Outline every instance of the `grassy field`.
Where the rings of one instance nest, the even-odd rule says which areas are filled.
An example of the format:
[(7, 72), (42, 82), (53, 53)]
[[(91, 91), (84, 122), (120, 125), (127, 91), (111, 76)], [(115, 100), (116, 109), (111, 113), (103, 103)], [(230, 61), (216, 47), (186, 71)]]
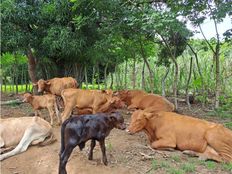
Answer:
[[(12, 86), (14, 85), (1, 85), (1, 91), (5, 93), (15, 93), (16, 91), (16, 85)], [(24, 85), (18, 85), (18, 92), (21, 93), (26, 92), (26, 84), (22, 84)], [(28, 84), (30, 85), (27, 85), (27, 89), (28, 87), (27, 91), (31, 91), (32, 89), (32, 84)]]

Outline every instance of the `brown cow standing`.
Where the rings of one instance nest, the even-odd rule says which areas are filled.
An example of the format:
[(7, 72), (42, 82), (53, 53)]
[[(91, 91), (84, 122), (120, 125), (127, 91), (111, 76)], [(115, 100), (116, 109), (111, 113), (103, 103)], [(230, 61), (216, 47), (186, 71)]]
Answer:
[(123, 102), (117, 97), (113, 97), (106, 92), (101, 92), (97, 90), (92, 90), (72, 89), (66, 89), (62, 91), (61, 95), (64, 102), (64, 112), (60, 115), (62, 115), (62, 122), (67, 119), (70, 115), (74, 107), (76, 107), (78, 111), (81, 110), (81, 111), (85, 111), (88, 113), (90, 112), (94, 114), (102, 112), (110, 112), (115, 109), (125, 107), (124, 102)]
[(157, 112), (149, 112), (138, 110), (133, 113), (131, 118), (131, 122), (128, 128), (128, 132), (132, 134), (143, 130), (146, 133), (151, 144), (151, 147), (155, 149), (177, 149), (185, 152), (185, 153), (198, 156), (202, 159), (211, 159), (220, 162), (224, 161), (227, 162), (232, 162), (232, 131), (222, 126), (222, 125), (195, 118), (170, 112), (165, 112), (161, 111)]
[(141, 90), (128, 90), (124, 91), (120, 91), (117, 93), (115, 93), (115, 95), (120, 97), (121, 100), (125, 102), (128, 106), (128, 109), (145, 109), (150, 108), (150, 110), (157, 111), (174, 111), (175, 109), (174, 105), (165, 98), (161, 96), (154, 94), (149, 94)]
[(78, 87), (78, 83), (77, 82), (74, 78), (70, 77), (65, 77), (61, 78), (55, 78), (51, 79), (44, 81), (46, 80), (41, 79), (35, 84), (32, 85), (38, 85), (38, 92), (45, 92), (60, 96), (63, 89), (73, 88), (77, 88)]

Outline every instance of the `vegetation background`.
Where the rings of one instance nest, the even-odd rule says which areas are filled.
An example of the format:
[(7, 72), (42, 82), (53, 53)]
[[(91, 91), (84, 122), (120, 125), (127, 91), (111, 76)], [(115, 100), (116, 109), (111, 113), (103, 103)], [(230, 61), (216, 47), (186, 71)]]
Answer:
[[(83, 88), (120, 89), (141, 89), (166, 96), (173, 97), (176, 107), (178, 107), (178, 98), (186, 98), (189, 105), (188, 99), (189, 93), (193, 94), (196, 101), (201, 103), (203, 107), (225, 111), (231, 115), (232, 99), (232, 52), (231, 39), (232, 29), (227, 30), (221, 37), (218, 32), (218, 24), (227, 16), (231, 16), (232, 2), (225, 0), (201, 1), (195, 0), (177, 1), (167, 0), (103, 0), (99, 1), (89, 0), (71, 0), (67, 1), (61, 0), (2, 0), (1, 5), (1, 78), (1, 91), (16, 93), (33, 89), (30, 84), (41, 78), (48, 79), (55, 77), (71, 76), (76, 78)], [(214, 22), (215, 37), (207, 39), (201, 27), (206, 19), (210, 19)], [(194, 31), (187, 29), (187, 22), (199, 29), (204, 39), (193, 39)]]

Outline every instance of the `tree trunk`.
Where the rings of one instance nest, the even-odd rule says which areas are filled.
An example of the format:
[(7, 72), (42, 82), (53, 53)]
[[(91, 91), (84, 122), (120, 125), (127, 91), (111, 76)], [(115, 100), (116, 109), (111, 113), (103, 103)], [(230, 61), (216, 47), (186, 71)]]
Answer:
[(107, 75), (108, 63), (105, 65), (104, 72), (104, 86), (105, 86), (104, 88), (106, 91), (107, 87)]
[(92, 87), (94, 87), (95, 83), (95, 66), (93, 64), (92, 75)]
[(128, 67), (128, 62), (126, 58), (125, 69), (125, 70), (124, 74), (125, 72), (124, 77), (124, 83), (125, 81), (124, 85), (124, 89), (127, 89), (127, 81)]
[(162, 79), (162, 96), (164, 96), (165, 98), (166, 94), (165, 89), (165, 85), (166, 79), (169, 73), (170, 67), (171, 66), (167, 67), (166, 68), (166, 72), (163, 78)]
[(186, 86), (186, 101), (189, 108), (190, 110), (191, 106), (191, 105), (189, 101), (189, 94), (188, 94), (190, 79), (191, 81), (192, 69), (193, 59), (191, 56), (190, 63), (189, 74)]
[(15, 75), (14, 77), (15, 73), (15, 70), (13, 70), (11, 74), (12, 79), (11, 79), (12, 93), (14, 93), (15, 89), (14, 91), (14, 87)]
[(99, 65), (98, 63), (97, 70), (97, 75), (98, 73), (97, 78), (98, 90), (100, 89), (100, 74)]
[(215, 95), (215, 107), (216, 109), (219, 108), (219, 104), (220, 90), (220, 62), (219, 57), (220, 45), (219, 40), (216, 46), (216, 52), (215, 56), (216, 62), (216, 80)]
[(132, 75), (132, 86), (134, 90), (136, 86), (136, 68), (135, 70), (136, 63), (136, 59), (134, 56), (133, 60), (133, 64)]
[(172, 58), (173, 61), (175, 66), (175, 73), (173, 85), (173, 90), (175, 101), (174, 100), (175, 104), (175, 108), (178, 109), (177, 94), (177, 89), (178, 75), (178, 66), (177, 62), (175, 58)]
[(199, 75), (200, 75), (202, 88), (202, 95), (204, 99), (203, 99), (202, 103), (202, 107), (206, 106), (205, 105), (206, 99), (206, 92), (205, 85), (203, 77), (199, 63), (198, 59), (198, 55), (197, 54), (194, 50), (191, 45), (187, 43), (188, 46), (191, 50), (194, 55), (194, 56), (196, 60), (197, 67)]
[(141, 87), (144, 91), (145, 89), (145, 61), (143, 62), (142, 75), (142, 84), (141, 82), (142, 85)]
[(150, 67), (146, 57), (145, 54), (144, 49), (140, 38), (140, 44), (141, 54), (144, 61), (148, 69), (149, 73), (150, 83), (150, 88), (152, 94), (154, 91), (154, 77), (153, 72)]
[(175, 53), (173, 54), (168, 44), (165, 39), (162, 35), (160, 35), (164, 43), (168, 50), (171, 55), (171, 60), (173, 61), (175, 68), (175, 72), (173, 84), (173, 90), (174, 98), (174, 102), (176, 110), (178, 109), (177, 93), (177, 89), (178, 75), (178, 65), (176, 60)]
[(111, 77), (110, 89), (114, 90), (113, 89), (113, 84), (114, 80), (113, 77), (113, 73), (112, 72), (110, 73)]
[(4, 90), (6, 93), (7, 87), (7, 79), (5, 75), (4, 79), (5, 79), (4, 86)]
[(85, 81), (86, 89), (88, 89), (88, 77), (86, 65), (84, 69), (85, 75)]
[[(27, 55), (28, 61), (28, 70), (29, 76), (31, 80), (32, 83), (36, 83), (37, 81), (36, 74), (35, 70), (36, 72), (36, 61), (34, 56), (33, 55), (31, 48), (29, 48), (28, 51)], [(37, 94), (37, 90), (38, 92), (37, 86), (34, 86), (33, 91), (34, 94)]]

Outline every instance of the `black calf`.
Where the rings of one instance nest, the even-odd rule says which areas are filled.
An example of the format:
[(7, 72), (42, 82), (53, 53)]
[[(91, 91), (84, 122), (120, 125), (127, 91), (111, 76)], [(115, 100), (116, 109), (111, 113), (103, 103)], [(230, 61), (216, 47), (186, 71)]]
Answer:
[(124, 129), (126, 128), (123, 117), (118, 113), (114, 113), (108, 114), (100, 113), (102, 114), (87, 115), (72, 117), (68, 119), (62, 124), (61, 131), (61, 146), (60, 155), (59, 174), (66, 174), (66, 165), (69, 158), (74, 148), (78, 145), (81, 151), (85, 146), (86, 141), (91, 140), (91, 144), (88, 159), (91, 160), (93, 159), (93, 150), (96, 144), (96, 139), (99, 143), (101, 148), (102, 154), (102, 159), (104, 164), (107, 165), (107, 160), (105, 146), (105, 139), (113, 128)]

